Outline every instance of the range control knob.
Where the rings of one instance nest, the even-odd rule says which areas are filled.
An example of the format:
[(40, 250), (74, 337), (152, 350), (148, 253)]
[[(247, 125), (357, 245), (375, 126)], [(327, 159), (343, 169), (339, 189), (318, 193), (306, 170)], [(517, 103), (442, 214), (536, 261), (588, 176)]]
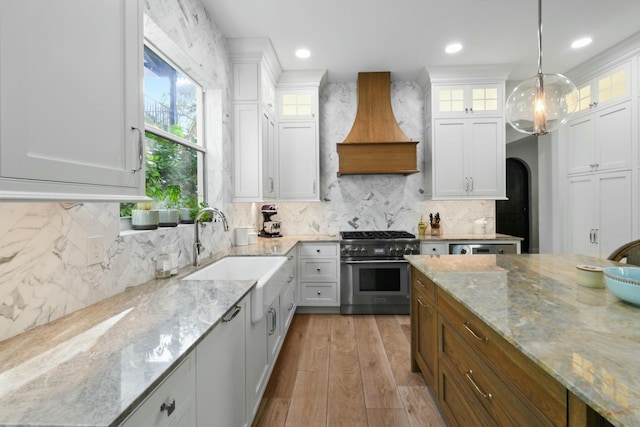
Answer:
[(347, 255), (348, 251), (348, 248), (346, 246), (342, 246), (341, 249), (341, 254), (343, 255)]
[(354, 247), (350, 247), (349, 250), (349, 254), (354, 254), (356, 252), (356, 248)]
[(412, 253), (412, 249), (410, 245), (407, 245), (404, 250), (404, 254), (410, 254)]
[(363, 255), (367, 253), (367, 248), (365, 247), (361, 247), (359, 251), (361, 255)]

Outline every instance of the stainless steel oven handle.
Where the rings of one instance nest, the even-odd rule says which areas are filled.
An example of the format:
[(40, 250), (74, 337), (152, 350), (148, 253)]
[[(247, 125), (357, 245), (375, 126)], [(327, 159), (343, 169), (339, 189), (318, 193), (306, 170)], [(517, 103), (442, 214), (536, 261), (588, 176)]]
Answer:
[(404, 260), (386, 260), (379, 259), (375, 260), (357, 260), (359, 261), (351, 260), (341, 260), (341, 264), (374, 264), (389, 263), (408, 264), (408, 261)]

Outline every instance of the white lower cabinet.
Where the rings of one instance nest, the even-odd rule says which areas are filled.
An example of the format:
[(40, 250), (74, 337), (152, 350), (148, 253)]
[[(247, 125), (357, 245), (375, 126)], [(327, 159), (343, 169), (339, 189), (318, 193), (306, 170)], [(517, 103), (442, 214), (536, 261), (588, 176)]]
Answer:
[[(283, 338), (283, 331), (281, 327), (280, 296), (278, 296), (271, 304), (267, 315), (268, 321), (267, 341), (268, 345), (268, 357), (269, 371), (272, 369), (282, 344)], [(262, 387), (266, 387), (267, 380)]]
[(181, 364), (170, 373), (167, 377), (147, 398), (120, 426), (124, 427), (196, 427), (196, 377), (195, 358), (192, 352)]
[(299, 244), (299, 300), (298, 304), (301, 306), (325, 306), (334, 307), (340, 305), (339, 292), (339, 242), (304, 242)]
[(249, 421), (253, 419), (259, 406), (260, 400), (267, 382), (269, 367), (268, 342), (268, 329), (270, 325), (270, 316), (266, 315), (256, 324), (251, 324), (251, 315), (247, 311), (246, 316), (245, 355), (246, 353), (246, 402), (247, 420)]
[(274, 289), (273, 299), (263, 318), (258, 323), (251, 323), (251, 294), (241, 299), (202, 340), (196, 348), (136, 410), (121, 426), (126, 427), (178, 427), (213, 426), (236, 427), (251, 425), (260, 403), (296, 308), (296, 259), (297, 247), (288, 254), (289, 259), (271, 279), (278, 282), (266, 284)]
[(297, 287), (292, 276), (289, 287), (285, 291), (280, 298), (280, 325), (282, 330), (283, 338), (290, 325), (294, 315), (297, 306), (296, 301), (296, 291)]
[(245, 397), (245, 340), (246, 318), (245, 313), (249, 312), (247, 302), (250, 297), (246, 297), (231, 310), (223, 319), (202, 341), (196, 348), (196, 358), (197, 376), (196, 381), (197, 411), (197, 426), (212, 426), (216, 425), (233, 427), (245, 425), (246, 418)]
[(633, 224), (632, 211), (632, 194), (631, 171), (622, 171), (571, 176), (568, 180), (568, 210), (566, 218), (568, 253), (591, 255), (603, 257), (607, 257), (613, 250), (632, 239)]

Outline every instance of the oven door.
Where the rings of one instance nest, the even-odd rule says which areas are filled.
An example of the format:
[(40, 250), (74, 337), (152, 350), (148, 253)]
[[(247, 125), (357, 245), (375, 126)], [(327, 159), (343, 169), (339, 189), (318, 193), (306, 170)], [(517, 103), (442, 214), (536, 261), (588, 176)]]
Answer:
[(410, 297), (409, 284), (410, 265), (403, 260), (386, 261), (377, 260), (373, 261), (341, 261), (341, 313), (346, 314), (409, 314)]

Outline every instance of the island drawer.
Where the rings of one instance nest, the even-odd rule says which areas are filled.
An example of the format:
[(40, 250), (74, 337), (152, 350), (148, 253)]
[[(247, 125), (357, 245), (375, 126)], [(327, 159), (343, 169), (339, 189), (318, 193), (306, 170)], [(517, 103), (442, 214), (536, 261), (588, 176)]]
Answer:
[(532, 426), (551, 426), (555, 425), (552, 421), (546, 418), (529, 400), (521, 391), (504, 381), (496, 373), (483, 359), (478, 353), (474, 351), (465, 343), (466, 339), (440, 315), (439, 323), (441, 362), (445, 367), (450, 361), (451, 371), (450, 376), (458, 382), (462, 391), (469, 401), (468, 404), (476, 415), (481, 415), (486, 411), (497, 425)]
[(411, 269), (413, 287), (418, 290), (433, 304), (435, 304), (436, 296), (436, 291), (437, 287), (431, 280), (418, 270), (415, 268)]
[(438, 393), (440, 405), (448, 420), (450, 425), (455, 427), (478, 426), (495, 426), (495, 423), (489, 414), (481, 406), (473, 405), (475, 398), (467, 393), (467, 387), (458, 383), (456, 371), (446, 359), (439, 364), (438, 381), (439, 388)]
[[(439, 289), (437, 296), (438, 300), (439, 324), (439, 334), (443, 333), (442, 324), (447, 325), (470, 348), (486, 363), (506, 382), (513, 385), (513, 388), (523, 393), (543, 414), (557, 425), (562, 426), (567, 424), (567, 418), (566, 389), (548, 374), (514, 347), (477, 317), (450, 297), (446, 292)], [(440, 351), (443, 351), (443, 344), (440, 340)]]

